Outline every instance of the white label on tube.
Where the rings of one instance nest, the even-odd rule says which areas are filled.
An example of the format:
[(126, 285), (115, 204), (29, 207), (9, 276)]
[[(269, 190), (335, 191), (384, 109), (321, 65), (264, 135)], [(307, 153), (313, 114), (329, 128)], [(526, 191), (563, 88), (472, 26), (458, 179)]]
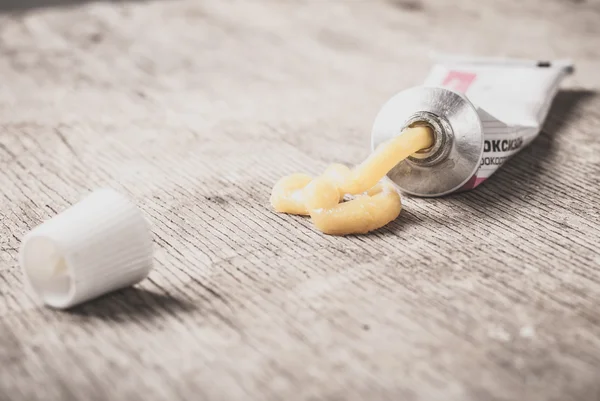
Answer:
[(461, 190), (474, 188), (490, 176), (509, 158), (531, 142), (538, 134), (563, 77), (572, 71), (572, 64), (567, 61), (540, 62), (536, 61), (477, 58), (440, 57), (430, 72), (425, 82), (425, 86), (444, 87), (464, 94), (476, 106), (483, 126), (484, 136), (484, 150), (479, 169)]

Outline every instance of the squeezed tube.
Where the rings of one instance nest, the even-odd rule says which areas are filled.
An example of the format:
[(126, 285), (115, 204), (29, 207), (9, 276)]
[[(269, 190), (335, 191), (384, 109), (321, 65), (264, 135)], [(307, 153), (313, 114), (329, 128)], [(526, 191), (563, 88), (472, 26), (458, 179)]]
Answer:
[[(304, 174), (294, 174), (280, 179), (274, 186), (270, 200), (276, 211), (290, 214), (309, 215), (316, 228), (327, 234), (337, 235), (360, 234), (375, 230), (396, 219), (401, 210), (401, 197), (391, 183), (379, 183), (393, 167), (410, 155), (433, 146), (434, 139), (431, 129), (425, 125), (406, 129), (399, 135), (382, 144), (362, 163), (352, 170), (342, 164), (334, 164), (328, 167), (322, 175), (314, 179)], [(354, 195), (353, 199), (343, 203), (344, 195)]]

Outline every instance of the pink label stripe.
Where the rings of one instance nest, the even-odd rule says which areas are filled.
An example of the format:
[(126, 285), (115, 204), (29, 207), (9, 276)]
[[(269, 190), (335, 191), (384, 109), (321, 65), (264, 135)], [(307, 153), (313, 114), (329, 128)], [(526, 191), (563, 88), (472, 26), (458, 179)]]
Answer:
[(458, 192), (475, 188), (488, 178), (486, 177), (478, 177), (475, 175), (469, 179), (457, 192)]

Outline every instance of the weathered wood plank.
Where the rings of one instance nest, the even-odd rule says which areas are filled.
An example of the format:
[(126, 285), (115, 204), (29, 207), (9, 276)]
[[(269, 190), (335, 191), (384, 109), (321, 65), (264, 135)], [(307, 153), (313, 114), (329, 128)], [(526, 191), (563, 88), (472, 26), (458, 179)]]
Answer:
[[(0, 183), (0, 399), (15, 400), (331, 399), (450, 400), (600, 400), (600, 256), (598, 252), (600, 228), (600, 96), (599, 2), (458, 2), (405, 0), (382, 2), (302, 1), (196, 2), (192, 0), (112, 3), (10, 3), (0, 6)], [(370, 236), (341, 238), (321, 236), (304, 218), (274, 215), (268, 205), (269, 188), (280, 175), (295, 171), (316, 173), (332, 161), (354, 164), (368, 154), (370, 126), (379, 107), (393, 92), (421, 82), (429, 65), (427, 53), (430, 48), (454, 52), (548, 58), (573, 57), (579, 69), (556, 100), (541, 136), (478, 190), (441, 199), (404, 198), (405, 208), (397, 222)], [(20, 239), (30, 228), (68, 206), (92, 188), (109, 185), (133, 197), (152, 221), (156, 245), (156, 269), (145, 283), (65, 313), (42, 308), (24, 293), (16, 259)]]

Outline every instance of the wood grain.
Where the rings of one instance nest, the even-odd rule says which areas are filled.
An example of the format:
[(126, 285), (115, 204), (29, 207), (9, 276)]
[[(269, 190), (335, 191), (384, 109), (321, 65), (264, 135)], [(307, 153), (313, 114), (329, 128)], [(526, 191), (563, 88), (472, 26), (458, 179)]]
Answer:
[[(0, 14), (0, 400), (369, 400), (600, 400), (600, 208), (600, 98), (596, 92), (600, 86), (600, 3), (591, 1), (371, 1), (156, 1), (150, 2), (6, 2)], [(472, 192), (435, 199), (404, 198), (405, 208), (397, 221), (372, 235), (343, 238), (320, 236), (305, 218), (275, 215), (268, 206), (269, 188), (280, 175), (296, 171), (316, 173), (333, 161), (355, 164), (368, 154), (370, 126), (379, 107), (396, 91), (421, 83), (429, 66), (428, 50), (536, 58), (573, 58), (578, 68), (556, 100), (542, 134), (482, 187)], [(156, 245), (156, 269), (143, 284), (63, 313), (43, 308), (23, 291), (23, 282), (16, 260), (20, 240), (29, 229), (69, 206), (90, 190), (109, 185), (131, 196), (151, 219)]]

